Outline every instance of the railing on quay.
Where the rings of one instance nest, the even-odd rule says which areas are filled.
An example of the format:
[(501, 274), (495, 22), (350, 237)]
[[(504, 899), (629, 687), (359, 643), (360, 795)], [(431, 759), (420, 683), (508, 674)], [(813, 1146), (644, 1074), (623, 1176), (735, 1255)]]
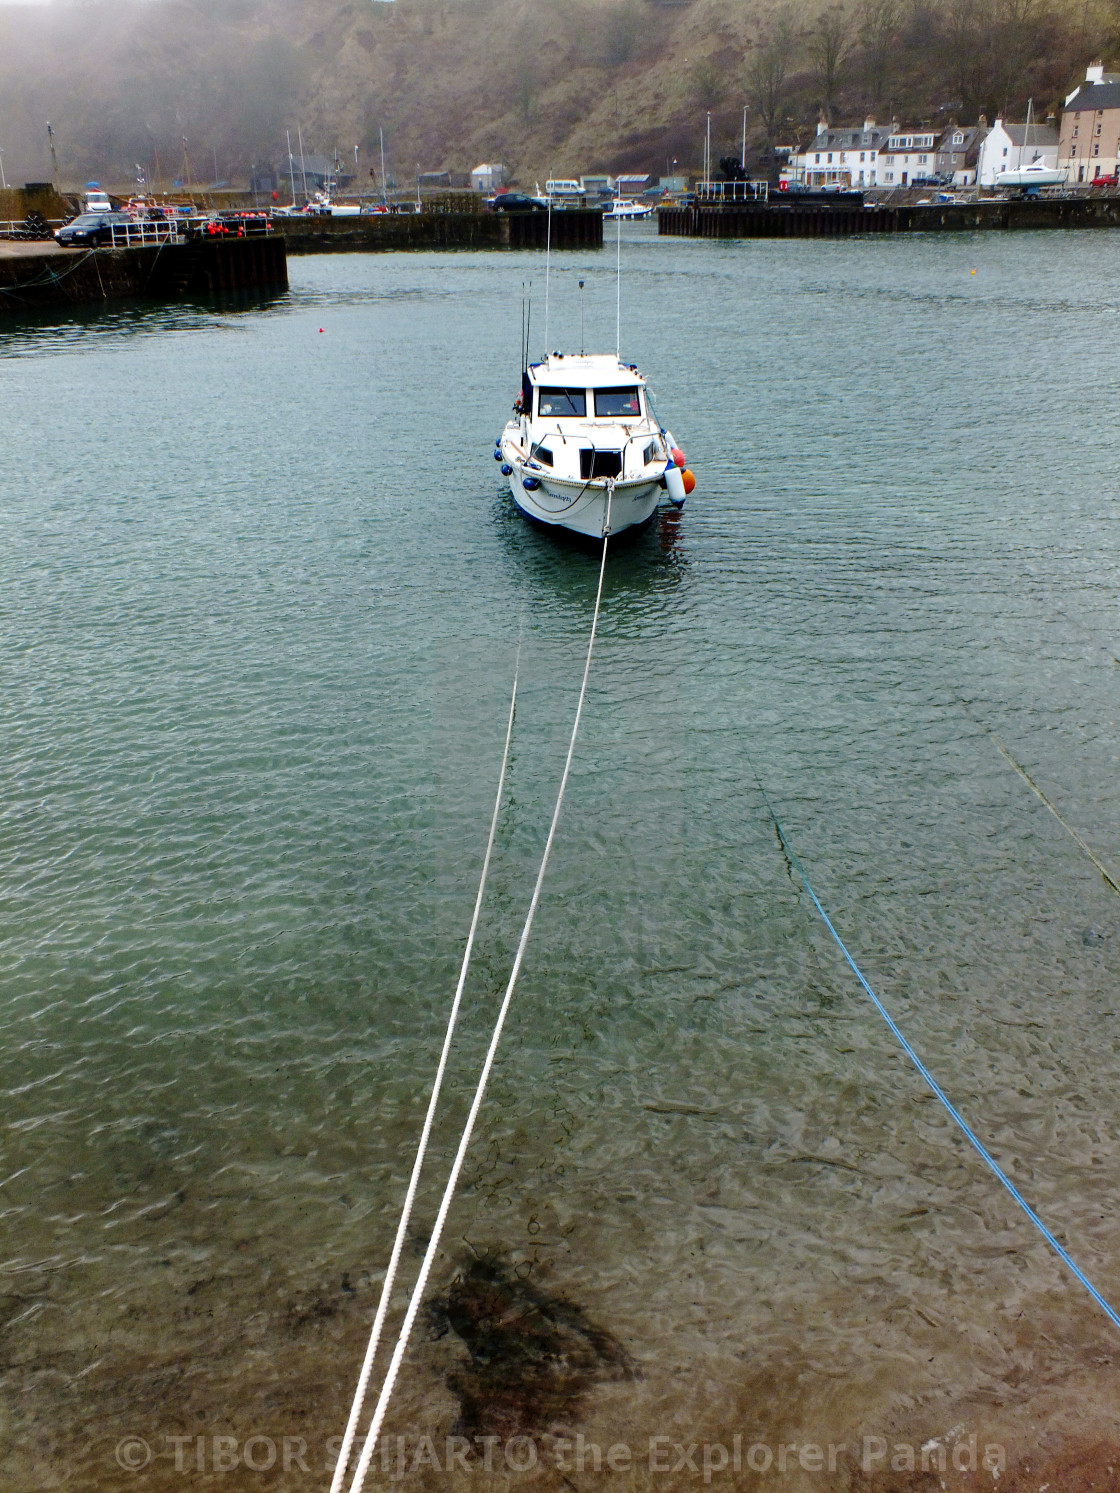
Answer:
[(127, 223), (110, 225), (111, 247), (124, 248), (155, 244), (266, 236), (273, 232), (272, 224), (264, 214), (234, 214), (227, 216), (139, 220)]
[(713, 180), (697, 182), (694, 191), (696, 201), (716, 205), (727, 203), (768, 202), (770, 195), (770, 185), (767, 180), (751, 179), (750, 180), (732, 181)]
[[(161, 219), (140, 219), (106, 225), (101, 243), (106, 247), (127, 248), (211, 238), (226, 238), (269, 235), (275, 229), (264, 214), (235, 214), (227, 217), (192, 216)], [(70, 220), (56, 219), (44, 220), (48, 233), (33, 231), (25, 220), (0, 220), (0, 240), (7, 240), (50, 243), (54, 240), (54, 231)]]

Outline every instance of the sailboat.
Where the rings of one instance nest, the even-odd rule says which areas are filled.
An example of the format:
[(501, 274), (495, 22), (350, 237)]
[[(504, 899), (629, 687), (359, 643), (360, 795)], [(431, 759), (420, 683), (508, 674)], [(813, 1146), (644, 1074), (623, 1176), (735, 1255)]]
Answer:
[(1042, 158), (1041, 152), (1036, 150), (1035, 158), (1024, 167), (1023, 158), (1028, 146), (1033, 100), (1029, 100), (1022, 147), (1020, 148), (1018, 167), (1006, 169), (997, 173), (993, 182), (996, 188), (1035, 189), (1043, 187), (1062, 185), (1068, 180), (1067, 168), (1047, 167)]

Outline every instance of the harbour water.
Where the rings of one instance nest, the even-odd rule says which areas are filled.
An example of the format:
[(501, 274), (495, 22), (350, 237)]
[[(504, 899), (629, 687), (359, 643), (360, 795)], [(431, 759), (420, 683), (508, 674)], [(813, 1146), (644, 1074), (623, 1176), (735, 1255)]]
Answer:
[[(693, 499), (611, 556), (583, 732), (544, 897), (498, 1066), (370, 1486), (418, 1488), (883, 1490), (996, 1487), (985, 1449), (1002, 1448), (1001, 1493), (1104, 1470), (1120, 1407), (1120, 1339), (952, 1127), (873, 1010), (782, 854), (754, 770), (851, 953), (950, 1097), (1103, 1294), (1119, 1301), (1120, 900), (998, 749), (1011, 754), (1107, 865), (1120, 872), (1117, 436), (1108, 395), (1120, 373), (1111, 237), (1061, 234), (732, 244), (662, 239), (625, 229), (622, 352), (642, 366), (699, 482)], [(131, 308), (7, 327), (0, 335), (4, 460), (0, 484), (0, 1182), (0, 1489), (320, 1489), (344, 1425), (474, 902), (519, 636), (521, 683), (508, 790), (463, 1026), (396, 1304), (403, 1309), (526, 908), (567, 743), (595, 592), (597, 558), (528, 528), (489, 454), (517, 389), (522, 283), (532, 282), (533, 347), (544, 348), (544, 257), (512, 253), (294, 259), (288, 296), (246, 308)], [(610, 249), (553, 263), (548, 342), (577, 347), (582, 276), (589, 347), (613, 339), (615, 287)]]

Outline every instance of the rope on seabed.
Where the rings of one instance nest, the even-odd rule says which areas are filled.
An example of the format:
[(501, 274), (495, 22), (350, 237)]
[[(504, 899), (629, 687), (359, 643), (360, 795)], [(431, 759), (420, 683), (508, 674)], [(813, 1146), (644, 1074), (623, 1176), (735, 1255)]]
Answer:
[[(997, 734), (982, 721), (976, 721), (991, 739), (997, 749), (1014, 770), (1029, 787), (1090, 860), (1113, 891), (1120, 895), (1120, 884), (1085, 841), (1064, 818), (1045, 793), (1004, 745)], [(965, 712), (975, 721), (965, 705)]]
[(379, 1302), (331, 1486), (331, 1493), (339, 1493), (343, 1481), (381, 1334), (387, 1313), (436, 1110), (471, 959), (501, 807), (516, 707), (520, 654), (519, 644), (498, 785), (473, 914), (432, 1090)]
[(826, 927), (866, 993), (917, 1070), (941, 1105), (996, 1178), (1058, 1256), (1117, 1328), (1120, 1328), (1120, 1315), (1096, 1288), (1023, 1197), (946, 1095), (877, 996), (846, 947), (816, 894), (802, 865), (785, 833), (750, 757), (744, 753), (776, 830), (784, 852), (797, 871)]
[[(370, 1424), (349, 1493), (361, 1493), (396, 1379), (407, 1347), (470, 1142), (518, 978), (534, 920), (560, 816), (583, 711), (603, 591), (614, 487), (613, 480), (608, 486), (599, 575), (587, 653), (569, 745), (546, 843), (508, 982), (467, 1119), (438, 1210), (437, 1216), (410, 1301)], [(332, 1493), (342, 1484), (353, 1434), (343, 1449), (336, 1465)], [(356, 1423), (362, 1402), (356, 1397), (351, 1419)], [(366, 1359), (372, 1363), (372, 1348)]]

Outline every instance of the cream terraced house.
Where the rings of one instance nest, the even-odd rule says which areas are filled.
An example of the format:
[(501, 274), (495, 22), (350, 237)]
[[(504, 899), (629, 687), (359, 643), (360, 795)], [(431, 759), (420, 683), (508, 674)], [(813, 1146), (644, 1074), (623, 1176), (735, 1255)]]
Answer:
[(804, 151), (791, 154), (790, 163), (793, 179), (811, 189), (843, 189), (869, 187), (880, 184), (879, 157), (890, 135), (889, 128), (878, 126), (873, 118), (866, 118), (862, 127), (831, 128), (823, 119), (818, 125), (816, 135)]
[(1090, 182), (1099, 177), (1115, 175), (1120, 165), (1120, 74), (1104, 73), (1100, 62), (1087, 67), (1085, 81), (1066, 98), (1060, 126), (1057, 165), (1067, 169), (1069, 183)]
[(923, 132), (892, 133), (880, 158), (879, 167), (879, 183), (889, 187), (903, 187), (932, 178), (937, 174), (938, 135), (935, 131)]

